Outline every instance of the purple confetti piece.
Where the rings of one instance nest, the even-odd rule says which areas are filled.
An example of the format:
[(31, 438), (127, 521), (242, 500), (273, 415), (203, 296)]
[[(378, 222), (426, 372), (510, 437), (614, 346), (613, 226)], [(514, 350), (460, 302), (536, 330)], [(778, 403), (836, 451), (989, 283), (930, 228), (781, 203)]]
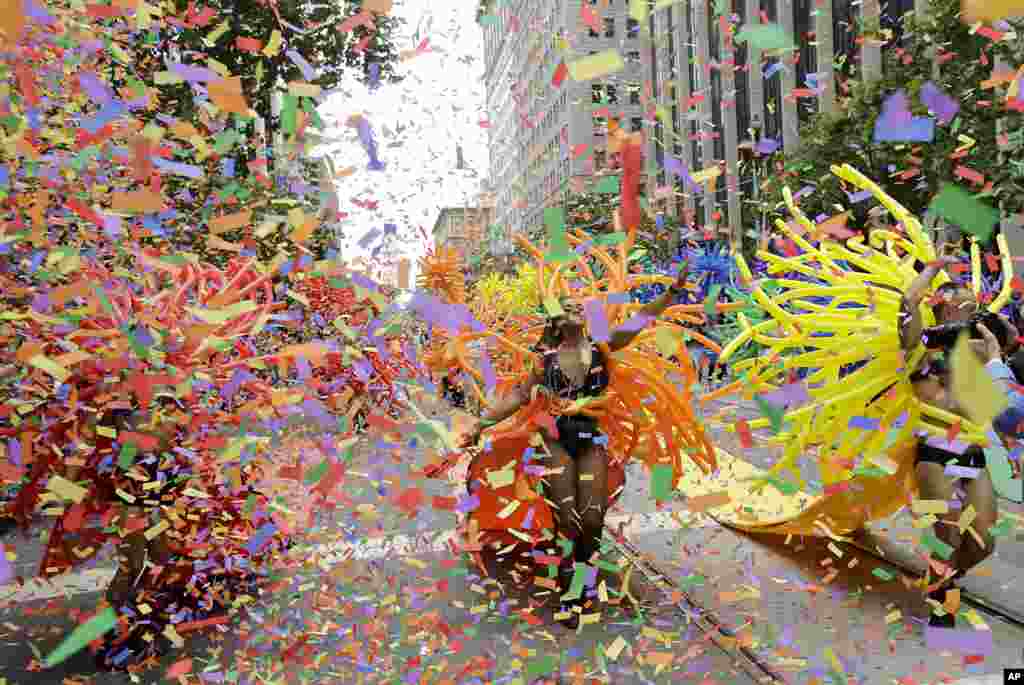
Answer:
[(816, 186), (812, 185), (802, 187), (797, 193), (796, 192), (793, 196), (794, 201), (808, 194), (812, 193), (816, 190)]
[(497, 379), (496, 372), (492, 363), (490, 356), (486, 350), (482, 352), (481, 361), (481, 372), (484, 378), (485, 385), (488, 393), (492, 393), (496, 387)]
[(597, 298), (592, 298), (585, 301), (583, 304), (585, 316), (589, 331), (592, 339), (598, 342), (608, 342), (610, 339), (609, 323), (601, 300)]
[(616, 331), (630, 332), (636, 332), (641, 330), (649, 323), (654, 320), (654, 317), (638, 312), (620, 326)]
[(294, 50), (288, 50), (285, 55), (302, 71), (304, 79), (309, 82), (314, 81), (317, 77), (317, 72), (308, 62), (304, 57)]
[(377, 228), (373, 228), (359, 240), (359, 246), (364, 249), (368, 249), (369, 247), (376, 238), (381, 235), (381, 231)]
[(958, 455), (962, 455), (971, 446), (966, 443), (956, 440), (950, 441), (945, 438), (937, 436), (929, 436), (926, 440), (926, 444), (932, 447), (939, 449)]
[(372, 63), (369, 67), (369, 90), (376, 90), (380, 84), (380, 70), (381, 68), (379, 63)]
[(630, 303), (630, 297), (628, 293), (612, 293), (607, 296), (607, 301), (609, 305), (622, 305)]
[(535, 507), (530, 507), (525, 516), (522, 523), (522, 528), (528, 530), (532, 528), (535, 510)]
[(0, 585), (6, 584), (14, 578), (14, 570), (10, 562), (7, 557), (5, 547), (3, 543), (0, 543)]
[(959, 110), (959, 105), (957, 101), (945, 93), (932, 82), (928, 81), (921, 89), (920, 94), (921, 101), (937, 116), (939, 122), (943, 124), (948, 124), (955, 116)]
[(277, 528), (272, 522), (265, 524), (255, 533), (246, 546), (246, 550), (252, 555), (257, 555), (269, 540), (272, 535), (276, 532)]
[(770, 138), (764, 138), (758, 142), (756, 149), (760, 154), (769, 155), (775, 152), (780, 146), (779, 142)]
[(993, 651), (993, 632), (989, 630), (963, 630), (925, 626), (927, 648), (933, 652), (950, 651), (973, 655), (990, 655)]
[(964, 467), (951, 463), (945, 467), (945, 474), (956, 478), (975, 479), (980, 475), (981, 470), (977, 468)]
[(92, 72), (84, 71), (78, 74), (79, 83), (83, 91), (98, 105), (104, 105), (112, 99), (112, 93), (100, 79)]
[(879, 430), (881, 425), (880, 419), (858, 416), (850, 417), (848, 427), (865, 430)]
[(772, 392), (759, 395), (763, 400), (774, 406), (790, 409), (804, 405), (811, 401), (806, 386), (803, 382), (798, 382), (786, 385)]
[(934, 138), (934, 131), (935, 121), (929, 117), (913, 117), (909, 122), (887, 119), (883, 117), (879, 117), (875, 124), (874, 135), (875, 142), (931, 142)]
[(848, 193), (849, 202), (852, 204), (856, 204), (862, 202), (871, 198), (873, 193), (869, 190), (865, 190), (854, 193)]
[(94, 134), (105, 126), (128, 112), (127, 107), (122, 103), (116, 100), (109, 100), (95, 116), (82, 123), (82, 128), (89, 132), (90, 134)]
[(480, 505), (480, 499), (478, 495), (474, 494), (470, 496), (460, 496), (456, 506), (456, 511), (462, 514), (466, 514), (477, 509)]
[(169, 161), (154, 155), (151, 159), (154, 165), (162, 171), (190, 178), (197, 179), (203, 177), (203, 172), (200, 167), (188, 164)]
[(765, 69), (762, 76), (766, 79), (770, 78), (777, 73), (783, 69), (784, 65), (780, 62), (775, 62), (770, 65)]

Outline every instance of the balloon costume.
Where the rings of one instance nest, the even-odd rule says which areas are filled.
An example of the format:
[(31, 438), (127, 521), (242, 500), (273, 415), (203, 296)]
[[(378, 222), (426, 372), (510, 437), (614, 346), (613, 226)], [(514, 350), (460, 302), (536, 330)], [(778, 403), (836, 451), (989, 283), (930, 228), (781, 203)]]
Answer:
[[(859, 529), (868, 521), (889, 516), (906, 504), (914, 488), (915, 435), (920, 431), (970, 444), (987, 445), (985, 428), (917, 399), (909, 378), (926, 351), (921, 343), (905, 357), (899, 341), (898, 323), (901, 295), (916, 275), (913, 263), (935, 261), (936, 251), (920, 223), (874, 183), (848, 165), (831, 169), (834, 173), (862, 190), (869, 190), (905, 228), (906, 236), (889, 231), (874, 230), (867, 246), (861, 237), (851, 238), (845, 245), (825, 239), (814, 245), (779, 219), (776, 226), (796, 243), (801, 253), (787, 258), (762, 251), (759, 256), (767, 262), (769, 275), (798, 272), (814, 282), (783, 277), (773, 281), (781, 291), (772, 297), (756, 282), (753, 288), (754, 301), (770, 318), (753, 326), (742, 313), (738, 315), (744, 331), (721, 352), (727, 360), (751, 340), (765, 347), (770, 353), (735, 364), (738, 379), (724, 390), (749, 395), (777, 392), (793, 384), (801, 374), (806, 377), (806, 400), (788, 408), (775, 426), (771, 442), (783, 448), (782, 459), (772, 468), (771, 477), (788, 476), (804, 487), (796, 461), (814, 449), (825, 491), (798, 514), (735, 522), (739, 528), (787, 534), (821, 534), (823, 529), (839, 535)], [(788, 189), (784, 195), (793, 217), (809, 236), (817, 227), (795, 206)], [(987, 309), (998, 312), (1011, 296), (1008, 280)], [(1004, 238), (998, 237), (1004, 273), (1013, 273)], [(935, 324), (929, 305), (920, 306), (925, 326)], [(750, 422), (750, 428), (769, 428), (772, 416)], [(741, 255), (736, 259), (747, 280), (752, 277)], [(935, 283), (949, 279), (941, 273)]]
[[(639, 459), (674, 487), (690, 460), (706, 473), (716, 469), (716, 453), (696, 415), (692, 390), (698, 376), (682, 344), (684, 333), (717, 352), (717, 344), (683, 324), (701, 325), (704, 304), (671, 306), (661, 318), (643, 330), (627, 347), (612, 354), (607, 345), (608, 331), (625, 324), (642, 305), (629, 303), (629, 293), (636, 287), (655, 282), (671, 283), (670, 276), (630, 274), (628, 256), (636, 234), (631, 228), (615, 246), (598, 244), (584, 232), (570, 229), (565, 237), (575, 252), (554, 260), (520, 236), (520, 245), (534, 257), (538, 300), (547, 303), (564, 300), (583, 304), (588, 311), (589, 335), (597, 344), (608, 377), (593, 390), (574, 400), (537, 394), (529, 404), (488, 432), (484, 449), (468, 449), (458, 457), (428, 466), (427, 475), (447, 475), (468, 487), (457, 508), (465, 515), (463, 527), (468, 551), (526, 543), (533, 545), (548, 538), (553, 525), (552, 503), (545, 496), (539, 427), (562, 421), (564, 417), (586, 417), (596, 420), (610, 464), (608, 490), (610, 505), (621, 495), (627, 460)], [(534, 350), (547, 320), (536, 308), (524, 313), (469, 303), (480, 327), (456, 326), (438, 334), (427, 363), (437, 371), (456, 366), (477, 381), (470, 387), (485, 405), (525, 381), (535, 369), (543, 368), (543, 357)], [(438, 261), (421, 267), (427, 278), (444, 287), (449, 296), (458, 293), (455, 274), (443, 275), (444, 263)]]

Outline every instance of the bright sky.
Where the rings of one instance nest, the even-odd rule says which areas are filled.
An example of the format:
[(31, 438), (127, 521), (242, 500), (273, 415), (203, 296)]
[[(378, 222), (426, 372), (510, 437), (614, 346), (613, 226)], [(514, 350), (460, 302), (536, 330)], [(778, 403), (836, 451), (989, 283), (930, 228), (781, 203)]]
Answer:
[[(398, 42), (400, 50), (413, 50), (416, 28), (428, 39), (431, 51), (414, 57), (398, 66), (406, 78), (399, 85), (382, 84), (373, 92), (353, 79), (341, 85), (340, 92), (321, 106), (320, 111), (330, 127), (326, 136), (339, 140), (327, 148), (337, 170), (353, 166), (357, 171), (337, 183), (341, 209), (351, 215), (345, 225), (344, 259), (369, 254), (356, 243), (371, 230), (389, 223), (398, 225), (401, 250), (414, 261), (426, 250), (420, 227), (429, 235), (441, 206), (458, 206), (473, 203), (488, 169), (487, 131), (478, 124), (485, 119), (482, 36), (475, 19), (475, 3), (464, 0), (396, 0), (392, 14), (407, 19)], [(345, 126), (348, 116), (360, 112), (372, 125), (384, 171), (367, 171), (367, 155), (354, 128)], [(456, 145), (462, 144), (466, 169), (456, 170)], [(379, 202), (376, 211), (359, 208), (352, 200)]]

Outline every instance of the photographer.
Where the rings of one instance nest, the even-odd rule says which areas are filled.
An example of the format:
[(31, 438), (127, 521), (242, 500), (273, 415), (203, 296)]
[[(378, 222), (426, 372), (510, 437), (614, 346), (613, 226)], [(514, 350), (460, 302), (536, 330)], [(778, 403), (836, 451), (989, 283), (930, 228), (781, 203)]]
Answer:
[[(987, 337), (982, 340), (990, 371), (1002, 363), (1002, 355), (1015, 349), (1017, 333), (1008, 322), (998, 318), (1003, 345), (989, 328), (977, 325), (979, 312), (975, 296), (968, 287), (948, 282), (936, 289), (936, 302), (932, 302), (937, 325), (927, 330), (923, 327), (919, 309), (932, 282), (941, 270), (956, 260), (951, 257), (944, 257), (925, 267), (904, 294), (901, 305), (900, 337), (904, 352), (909, 355), (923, 341), (930, 351), (910, 377), (914, 393), (920, 400), (961, 416), (966, 415), (950, 392), (950, 368), (945, 358), (962, 331), (970, 327), (983, 336), (982, 327), (995, 341), (993, 347)], [(922, 437), (918, 445), (916, 467), (920, 499), (953, 502), (958, 485), (966, 494), (962, 509), (972, 507), (976, 513), (972, 526), (979, 539), (967, 533), (961, 534), (957, 525), (961, 512), (951, 507), (934, 526), (936, 536), (955, 550), (949, 562), (955, 572), (952, 578), (933, 587), (928, 596), (942, 605), (957, 579), (991, 555), (995, 541), (989, 532), (998, 515), (996, 495), (986, 466), (984, 450), (976, 446), (968, 447), (961, 455), (951, 451), (952, 445), (947, 440)], [(947, 613), (940, 617), (933, 613), (929, 619), (932, 626), (955, 627), (955, 616)], [(947, 466), (961, 467), (952, 475), (947, 473)], [(999, 416), (999, 428), (1006, 428), (1006, 422)]]

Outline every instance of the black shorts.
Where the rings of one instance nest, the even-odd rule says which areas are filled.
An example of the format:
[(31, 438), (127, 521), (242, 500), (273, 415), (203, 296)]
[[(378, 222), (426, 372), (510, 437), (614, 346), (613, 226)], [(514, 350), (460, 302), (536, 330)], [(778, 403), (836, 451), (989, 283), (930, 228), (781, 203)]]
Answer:
[(975, 445), (970, 447), (962, 454), (958, 454), (932, 446), (922, 440), (918, 442), (916, 459), (915, 463), (935, 463), (943, 465), (953, 464), (961, 467), (981, 469), (986, 468), (986, 458), (983, 449)]
[(576, 415), (572, 416), (563, 415), (556, 418), (556, 427), (558, 431), (558, 442), (572, 459), (576, 459), (594, 444), (594, 440), (599, 434), (598, 422), (594, 418)]

